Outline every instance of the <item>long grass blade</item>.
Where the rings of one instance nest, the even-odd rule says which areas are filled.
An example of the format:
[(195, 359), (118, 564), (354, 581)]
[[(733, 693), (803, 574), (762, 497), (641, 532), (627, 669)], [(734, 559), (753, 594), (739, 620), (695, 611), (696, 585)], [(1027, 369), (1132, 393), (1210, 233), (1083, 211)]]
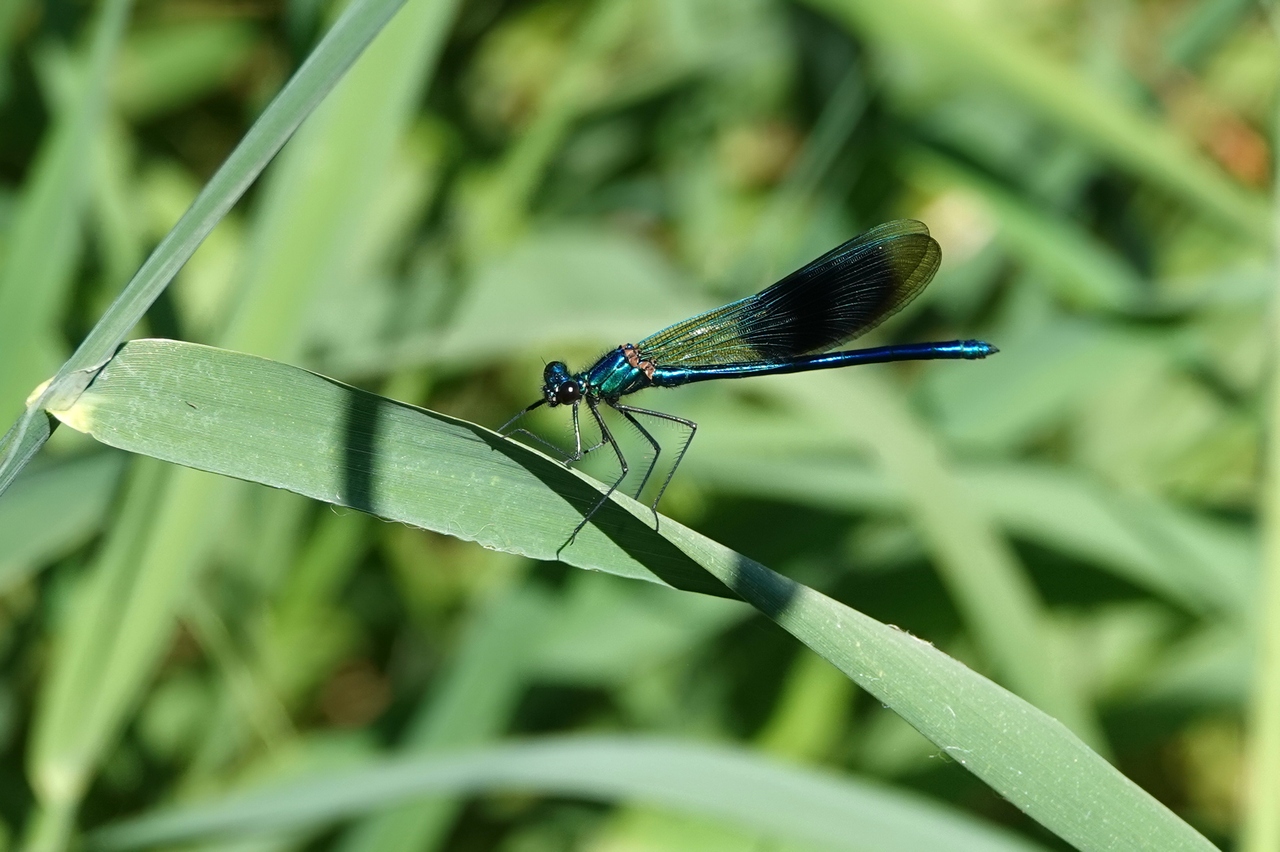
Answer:
[(644, 507), (623, 497), (607, 504), (568, 547), (563, 539), (600, 492), (586, 478), (483, 428), (367, 394), (297, 368), (242, 354), (169, 341), (137, 341), (127, 344), (74, 406), (58, 413), (64, 422), (109, 444), (189, 466), (259, 482), (513, 552), (611, 572), (692, 590), (737, 595), (762, 611), (906, 719), (949, 755), (1053, 832), (1082, 848), (1210, 849), (1208, 842), (1107, 763), (1059, 722), (919, 640), (876, 621), (665, 519), (655, 532)]
[(8, 250), (0, 264), (0, 337), (5, 355), (0, 361), (0, 418), (6, 420), (18, 414), (28, 393), (53, 369), (62, 356), (58, 328), (79, 253), (81, 231), (89, 197), (93, 141), (105, 118), (108, 79), (132, 6), (131, 0), (112, 0), (102, 6), (89, 55), (77, 78), (74, 94), (56, 112), (56, 118), (23, 189), (16, 216), (7, 237)]
[(839, 850), (917, 850), (930, 848), (1031, 852), (1038, 846), (911, 795), (882, 789), (877, 785), (790, 766), (732, 749), (671, 740), (576, 737), (536, 741), (450, 755), (394, 760), (307, 782), (244, 794), (200, 808), (142, 818), (102, 830), (96, 847), (113, 850), (189, 841), (218, 834), (249, 835), (298, 826), (325, 824), (344, 816), (381, 809), (414, 796), (438, 792), (467, 793), (509, 789), (600, 799), (622, 799), (727, 821), (768, 838), (804, 841)]
[[(1262, 481), (1263, 539), (1263, 574), (1257, 614), (1258, 646), (1249, 712), (1250, 723), (1241, 847), (1244, 852), (1259, 852), (1280, 847), (1280, 369), (1273, 355), (1268, 388), (1265, 477)], [(1273, 284), (1271, 317), (1268, 324), (1272, 345), (1280, 338), (1280, 325), (1275, 308), (1280, 302), (1280, 280)], [(1280, 254), (1280, 215), (1279, 211), (1272, 219), (1275, 240), (1273, 251)], [(1280, 180), (1276, 180), (1276, 200), (1280, 203)], [(1280, 112), (1275, 126), (1280, 128)]]
[(203, 189), (189, 209), (148, 258), (136, 275), (37, 399), (31, 401), (25, 414), (0, 445), (0, 494), (48, 436), (40, 409), (48, 405), (65, 405), (77, 395), (94, 371), (102, 366), (217, 223), (221, 220), (304, 120), (310, 114), (405, 0), (357, 0), (349, 5), (325, 37)]

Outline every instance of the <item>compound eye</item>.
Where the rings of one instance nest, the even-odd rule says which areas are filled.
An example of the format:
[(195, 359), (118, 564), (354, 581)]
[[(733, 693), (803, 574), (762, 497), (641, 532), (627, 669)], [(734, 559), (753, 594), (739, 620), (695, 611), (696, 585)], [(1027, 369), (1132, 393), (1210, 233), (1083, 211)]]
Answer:
[(574, 381), (567, 381), (560, 385), (555, 392), (555, 399), (558, 404), (570, 404), (579, 400), (582, 396), (580, 387), (578, 383)]

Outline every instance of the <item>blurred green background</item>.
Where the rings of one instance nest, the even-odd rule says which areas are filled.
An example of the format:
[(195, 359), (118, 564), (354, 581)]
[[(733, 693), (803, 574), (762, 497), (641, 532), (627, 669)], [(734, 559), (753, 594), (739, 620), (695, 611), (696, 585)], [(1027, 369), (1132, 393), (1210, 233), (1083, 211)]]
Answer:
[[(140, 335), (178, 337), (286, 360), (411, 403), (495, 427), (535, 398), (546, 359), (584, 366), (603, 350), (760, 287), (859, 231), (898, 216), (924, 220), (944, 248), (936, 283), (867, 343), (984, 337), (1002, 350), (987, 362), (869, 366), (850, 385), (857, 423), (790, 405), (782, 378), (650, 392), (637, 402), (697, 420), (702, 427), (661, 508), (709, 537), (929, 642), (1018, 692), (1028, 666), (1055, 682), (1053, 711), (1125, 773), (1217, 843), (1232, 848), (1249, 811), (1245, 771), (1259, 595), (1269, 307), (1274, 280), (1271, 155), (1280, 59), (1268, 11), (1242, 0), (564, 0), (412, 0), (151, 309)], [(50, 850), (111, 819), (277, 777), (305, 777), (380, 752), (405, 753), (561, 732), (654, 733), (724, 744), (913, 791), (1051, 848), (1064, 847), (840, 674), (746, 606), (502, 554), (280, 492), (105, 451), (64, 428), (0, 505), (0, 842)], [(136, 4), (115, 50), (93, 54), (110, 2), (0, 0), (0, 403), (7, 423), (87, 332), (339, 11), (324, 0), (153, 0)], [(432, 801), (328, 829), (202, 849), (540, 850), (801, 849), (728, 822), (613, 802), (503, 795)], [(1043, 643), (1017, 648), (999, 621), (1006, 592)], [(548, 411), (536, 428), (551, 440), (569, 439), (568, 419)], [(112, 647), (100, 668), (75, 649)]]

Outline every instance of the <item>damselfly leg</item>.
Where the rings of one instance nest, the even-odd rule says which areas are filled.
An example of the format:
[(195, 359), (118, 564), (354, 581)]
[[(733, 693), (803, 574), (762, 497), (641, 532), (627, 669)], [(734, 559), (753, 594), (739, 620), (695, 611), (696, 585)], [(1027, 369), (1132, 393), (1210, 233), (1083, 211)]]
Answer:
[(659, 517), (656, 508), (682, 460), (697, 430), (697, 424), (693, 421), (664, 413), (623, 404), (612, 401), (611, 406), (630, 422), (653, 448), (654, 454), (635, 492), (636, 500), (640, 497), (656, 466), (662, 448), (654, 437), (635, 419), (634, 415), (648, 416), (687, 428), (688, 432), (658, 492), (650, 506), (654, 516), (655, 530), (659, 524)]
[[(594, 504), (574, 529), (569, 538), (557, 552), (575, 541), (577, 535), (617, 489), (629, 472), (629, 467), (619, 445), (601, 416), (596, 401), (588, 396), (586, 402), (601, 432), (602, 438), (601, 446), (608, 444), (613, 448), (620, 467), (620, 475)], [(577, 407), (575, 403), (575, 412)]]
[(572, 414), (575, 448), (572, 453), (525, 428), (507, 429), (544, 401), (539, 401), (518, 413), (497, 430), (499, 434), (509, 438), (519, 434), (526, 435), (546, 450), (551, 452), (560, 462), (567, 465), (580, 460), (593, 451), (604, 446), (605, 442), (603, 439), (591, 446), (583, 449), (579, 419), (578, 403), (572, 405)]

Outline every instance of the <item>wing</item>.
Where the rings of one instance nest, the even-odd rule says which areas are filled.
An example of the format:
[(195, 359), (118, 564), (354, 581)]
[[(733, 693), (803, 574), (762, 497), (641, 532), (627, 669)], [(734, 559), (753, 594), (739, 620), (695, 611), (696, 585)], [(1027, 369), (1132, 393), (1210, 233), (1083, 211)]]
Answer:
[(940, 263), (941, 249), (923, 224), (910, 219), (885, 223), (835, 248), (757, 294), (673, 325), (637, 343), (638, 352), (658, 365), (709, 365), (776, 360), (825, 351), (868, 331), (909, 303), (930, 282)]

